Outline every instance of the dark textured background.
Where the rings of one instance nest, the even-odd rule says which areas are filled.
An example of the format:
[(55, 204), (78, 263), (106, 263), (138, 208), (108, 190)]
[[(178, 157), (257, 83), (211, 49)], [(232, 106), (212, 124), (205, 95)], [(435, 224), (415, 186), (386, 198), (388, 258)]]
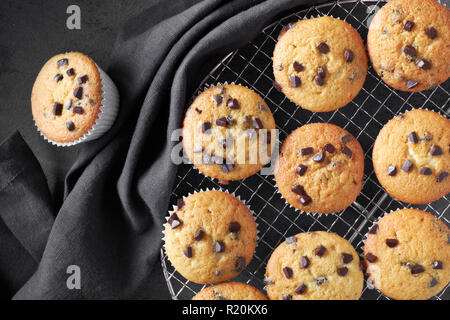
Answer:
[[(56, 54), (68, 51), (80, 51), (90, 56), (101, 66), (106, 69), (110, 52), (113, 46), (118, 30), (125, 21), (162, 0), (52, 0), (0, 0), (0, 142), (12, 132), (18, 129), (40, 162), (47, 177), (49, 186), (58, 208), (62, 201), (64, 175), (75, 159), (78, 151), (76, 146), (69, 148), (57, 148), (44, 141), (37, 132), (32, 119), (30, 101), (31, 90), (36, 76), (47, 59)], [(66, 8), (73, 3), (81, 8), (81, 30), (67, 30), (66, 25)], [(148, 297), (154, 299), (170, 299), (169, 294), (160, 269), (161, 264), (157, 263), (155, 272), (162, 276), (154, 283), (155, 289)]]

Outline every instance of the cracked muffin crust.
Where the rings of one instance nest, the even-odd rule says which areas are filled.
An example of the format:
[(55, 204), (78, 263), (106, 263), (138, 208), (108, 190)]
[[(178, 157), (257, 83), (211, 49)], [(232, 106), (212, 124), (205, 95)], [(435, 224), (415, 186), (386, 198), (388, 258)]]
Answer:
[(271, 300), (358, 300), (363, 290), (364, 278), (360, 266), (358, 254), (349, 242), (336, 234), (321, 231), (306, 233), (300, 233), (287, 239), (275, 249), (270, 258), (267, 265), (265, 281), (268, 295)]
[(392, 197), (404, 202), (416, 204), (424, 204), (437, 200), (450, 192), (450, 179), (448, 175), (450, 171), (450, 121), (436, 112), (420, 109), (415, 109), (391, 119), (382, 129), (375, 142), (373, 150), (373, 160), (374, 170), (380, 183)]
[(194, 296), (192, 300), (267, 300), (266, 296), (262, 292), (251, 285), (239, 282), (227, 282), (204, 288), (198, 293)]
[(166, 253), (171, 263), (178, 272), (187, 279), (193, 282), (202, 284), (219, 283), (234, 278), (246, 267), (252, 258), (256, 247), (257, 237), (256, 223), (250, 210), (237, 198), (225, 192), (212, 190), (196, 193), (178, 201), (177, 209), (169, 218), (165, 226), (164, 236)]
[(346, 208), (356, 199), (361, 190), (364, 171), (364, 153), (358, 141), (347, 131), (335, 125), (327, 123), (314, 123), (302, 126), (291, 133), (282, 144), (278, 158), (275, 164), (274, 174), (277, 186), (284, 199), (295, 208), (308, 212), (329, 213), (337, 212)]
[(364, 257), (367, 273), (376, 287), (389, 297), (400, 300), (419, 300), (428, 299), (437, 294), (446, 286), (450, 279), (450, 236), (448, 227), (432, 215), (424, 211), (413, 209), (403, 209), (388, 214), (380, 219), (369, 231), (364, 247)]
[(276, 138), (274, 118), (268, 106), (258, 94), (248, 88), (238, 85), (222, 85), (209, 88), (197, 96), (187, 111), (183, 124), (183, 148), (192, 163), (199, 171), (208, 176), (217, 179), (223, 183), (233, 180), (240, 180), (257, 173), (270, 159)]
[(450, 10), (434, 0), (392, 0), (382, 7), (375, 16), (370, 25), (367, 40), (368, 50), (370, 58), (375, 70), (387, 84), (398, 90), (416, 92), (434, 88), (448, 79), (450, 72)]
[(274, 86), (285, 94), (288, 99), (303, 108), (316, 112), (325, 112), (335, 110), (346, 105), (358, 94), (362, 87), (367, 73), (368, 63), (364, 44), (358, 32), (349, 24), (341, 20), (325, 16), (324, 17), (302, 20), (287, 26), (281, 32), (273, 54), (273, 70), (275, 79)]

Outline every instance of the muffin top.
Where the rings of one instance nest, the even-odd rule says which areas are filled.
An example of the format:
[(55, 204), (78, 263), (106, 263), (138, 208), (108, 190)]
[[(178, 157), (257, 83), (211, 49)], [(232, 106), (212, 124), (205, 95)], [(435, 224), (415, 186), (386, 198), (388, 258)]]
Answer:
[(41, 70), (33, 86), (31, 100), (33, 118), (40, 131), (50, 140), (61, 143), (73, 142), (79, 139), (90, 130), (95, 123), (102, 104), (102, 87), (100, 74), (94, 62), (84, 54), (76, 52), (71, 52), (57, 55), (48, 60)]
[(259, 290), (252, 286), (244, 283), (238, 282), (226, 282), (220, 284), (204, 288), (199, 293), (194, 296), (192, 300), (267, 300), (266, 296)]
[(373, 164), (376, 175), (381, 184), (391, 196), (408, 203), (422, 204), (437, 200), (450, 192), (450, 179), (448, 175), (450, 171), (450, 121), (436, 112), (420, 109), (414, 109), (391, 119), (381, 130), (375, 142), (373, 150)]
[(375, 70), (386, 83), (398, 90), (415, 92), (434, 88), (448, 79), (450, 72), (450, 10), (434, 0), (392, 0), (382, 7), (375, 16), (370, 25), (367, 40), (369, 55)]
[(287, 202), (296, 208), (307, 212), (332, 213), (345, 209), (354, 201), (361, 191), (364, 171), (364, 153), (358, 141), (347, 131), (335, 125), (327, 123), (316, 123), (305, 125), (297, 129), (286, 138), (281, 147), (279, 156), (276, 162), (274, 173), (277, 186), (280, 192)]
[(243, 179), (256, 173), (269, 161), (275, 142), (276, 134), (270, 130), (275, 129), (275, 121), (269, 108), (262, 98), (255, 92), (245, 87), (238, 85), (223, 85), (209, 88), (198, 95), (187, 111), (183, 125), (183, 147), (190, 160), (203, 174), (215, 178), (224, 183), (231, 180)]
[(364, 247), (364, 256), (367, 272), (375, 286), (390, 298), (408, 300), (417, 299), (421, 300), (430, 298), (438, 293), (446, 286), (450, 279), (450, 233), (446, 225), (427, 212), (414, 209), (403, 209), (388, 214), (380, 219), (369, 231)]
[(300, 233), (287, 239), (275, 249), (270, 258), (267, 265), (265, 281), (268, 295), (271, 300), (352, 300), (359, 299), (363, 289), (364, 279), (360, 266), (358, 254), (348, 241), (335, 234), (321, 231), (306, 233)]
[(196, 283), (206, 284), (222, 282), (233, 278), (241, 272), (252, 259), (256, 245), (257, 237), (256, 223), (250, 210), (239, 200), (230, 194), (219, 191), (206, 191), (193, 194), (178, 202), (177, 210), (171, 214), (165, 227), (165, 250), (170, 261), (176, 270), (187, 279)]
[(367, 71), (367, 58), (365, 48), (362, 39), (356, 30), (346, 22), (327, 16), (318, 18), (302, 20), (290, 25), (281, 32), (278, 42), (275, 47), (273, 57), (273, 70), (277, 87), (293, 102), (305, 109), (316, 112), (323, 112), (335, 110), (349, 103), (360, 91), (364, 83)]

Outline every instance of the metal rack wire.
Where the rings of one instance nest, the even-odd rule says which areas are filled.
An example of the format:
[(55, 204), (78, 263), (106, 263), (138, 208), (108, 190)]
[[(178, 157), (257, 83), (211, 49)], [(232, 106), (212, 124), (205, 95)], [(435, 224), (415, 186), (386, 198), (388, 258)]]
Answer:
[[(414, 108), (428, 108), (450, 117), (450, 85), (448, 81), (435, 89), (424, 92), (410, 93), (397, 91), (384, 84), (370, 65), (365, 84), (358, 96), (346, 107), (327, 113), (314, 113), (300, 108), (293, 104), (272, 86), (273, 77), (271, 56), (280, 30), (290, 22), (315, 16), (332, 15), (348, 22), (366, 39), (370, 19), (378, 8), (387, 1), (339, 1), (311, 7), (291, 14), (268, 26), (252, 41), (242, 48), (227, 55), (208, 75), (200, 85), (196, 94), (207, 84), (213, 84), (226, 81), (240, 83), (252, 89), (264, 98), (273, 112), (280, 134), (280, 142), (291, 132), (298, 127), (310, 122), (329, 122), (341, 126), (353, 134), (360, 142), (365, 152), (365, 170), (363, 190), (354, 203), (346, 209), (336, 214), (313, 216), (299, 213), (286, 204), (277, 192), (273, 177), (257, 174), (242, 181), (232, 182), (226, 186), (221, 185), (216, 181), (200, 174), (189, 164), (179, 166), (176, 183), (171, 196), (171, 204), (176, 203), (176, 199), (193, 192), (208, 188), (222, 188), (241, 196), (254, 211), (259, 228), (259, 242), (254, 257), (248, 266), (235, 280), (245, 282), (262, 290), (266, 264), (273, 250), (288, 236), (301, 232), (320, 230), (335, 232), (349, 241), (361, 255), (364, 236), (372, 223), (386, 212), (406, 207), (412, 207), (428, 211), (449, 225), (450, 215), (450, 199), (448, 195), (439, 200), (429, 204), (412, 206), (398, 201), (390, 197), (380, 185), (374, 174), (371, 155), (374, 142), (379, 131), (388, 120), (398, 114)], [(190, 299), (204, 287), (184, 279), (171, 265), (163, 249), (161, 249), (161, 261), (168, 288), (173, 299)], [(367, 281), (360, 299), (389, 299)], [(450, 291), (448, 285), (435, 299), (450, 300)]]

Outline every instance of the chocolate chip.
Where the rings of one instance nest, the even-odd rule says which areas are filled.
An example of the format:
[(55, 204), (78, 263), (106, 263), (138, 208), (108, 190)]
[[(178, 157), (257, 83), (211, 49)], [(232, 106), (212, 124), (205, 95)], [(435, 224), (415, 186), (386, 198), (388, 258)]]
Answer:
[(301, 284), (297, 286), (294, 290), (295, 293), (298, 294), (303, 294), (306, 290), (307, 288), (305, 284)]
[(217, 126), (226, 127), (228, 124), (226, 117), (222, 117), (218, 119), (216, 119), (216, 124)]
[(321, 245), (314, 250), (315, 255), (320, 256), (318, 257), (322, 257), (325, 254), (326, 250), (327, 249), (323, 246)]
[(246, 264), (246, 258), (244, 257), (239, 257), (236, 261), (236, 270), (237, 272), (241, 272), (245, 268)]
[(413, 57), (415, 57), (417, 53), (415, 48), (411, 45), (408, 45), (404, 47), (404, 50), (403, 50), (406, 55)]
[(433, 145), (430, 149), (429, 151), (432, 156), (442, 155), (443, 154), (442, 150), (439, 146), (435, 145)]
[(57, 102), (56, 101), (53, 105), (53, 114), (56, 116), (58, 116), (62, 114), (63, 105), (61, 103)]
[(288, 244), (296, 243), (296, 241), (297, 241), (295, 236), (291, 236), (285, 239), (287, 245)]
[(220, 270), (216, 270), (215, 273), (216, 276), (218, 276), (223, 272)]
[(437, 182), (441, 182), (447, 178), (449, 174), (448, 173), (448, 172), (443, 171), (439, 173), (437, 177)]
[(193, 237), (195, 239), (193, 240), (199, 241), (204, 237), (205, 233), (203, 230), (200, 229), (196, 231)]
[(53, 79), (54, 81), (58, 82), (62, 80), (63, 79), (63, 75), (59, 74), (56, 74)]
[(312, 154), (314, 150), (313, 149), (312, 147), (306, 147), (308, 148), (304, 148), (300, 150), (301, 155), (304, 156)]
[(365, 257), (370, 263), (374, 263), (377, 259), (377, 257), (371, 253), (367, 253), (365, 256)]
[(386, 173), (390, 176), (395, 176), (397, 173), (397, 167), (396, 169), (395, 165), (390, 165), (388, 168)]
[(346, 275), (348, 272), (348, 268), (346, 267), (341, 267), (337, 269), (337, 274), (342, 277)]
[(220, 95), (216, 94), (212, 96), (213, 99), (216, 103), (218, 105), (222, 103), (223, 99), (222, 95)]
[(331, 154), (333, 154), (335, 151), (335, 147), (331, 144), (325, 144), (323, 148), (325, 151)]
[(83, 114), (83, 108), (79, 106), (77, 106), (73, 108), (73, 113), (79, 114)]
[(195, 108), (195, 111), (199, 114), (203, 113), (201, 112), (203, 111), (197, 108)]
[(174, 229), (180, 226), (181, 224), (181, 222), (179, 218), (176, 213), (173, 213), (169, 218), (167, 222), (172, 227), (170, 228)]
[(227, 103), (227, 106), (231, 109), (239, 109), (240, 107), (238, 102), (237, 99), (229, 99)]
[(312, 159), (314, 162), (319, 163), (323, 162), (325, 158), (323, 152), (320, 152), (315, 155), (314, 156)]
[(293, 75), (289, 77), (290, 81), (290, 84), (292, 88), (296, 88), (300, 86), (301, 85), (301, 81), (299, 77)]
[(408, 135), (408, 139), (411, 143), (416, 144), (418, 143), (418, 137), (416, 133), (417, 132), (412, 132)]
[(181, 198), (177, 200), (177, 209), (180, 210), (184, 207), (185, 203), (183, 199)]
[(68, 110), (70, 110), (72, 106), (72, 100), (70, 100), (66, 103), (65, 108)]
[(57, 66), (59, 67), (63, 66), (68, 65), (68, 59), (66, 58), (62, 59), (61, 59), (57, 61)]
[(229, 116), (226, 118), (228, 125), (233, 126), (235, 124), (235, 120), (233, 120), (231, 116)]
[(184, 255), (188, 258), (192, 258), (192, 247), (189, 246), (185, 248), (184, 251)]
[(411, 269), (411, 274), (417, 274), (421, 273), (425, 271), (424, 267), (418, 264), (414, 266)]
[(293, 67), (296, 72), (301, 72), (306, 68), (303, 65), (295, 61), (293, 64)]
[(317, 47), (317, 48), (320, 52), (325, 54), (329, 52), (329, 47), (325, 42), (321, 42)]
[(350, 158), (352, 157), (352, 153), (351, 149), (350, 149), (346, 146), (344, 146), (341, 151), (342, 151), (342, 153), (346, 155), (349, 159)]
[(232, 221), (231, 223), (230, 221), (229, 228), (229, 232), (239, 232), (241, 228), (241, 225), (236, 221)]
[(253, 125), (255, 129), (263, 129), (263, 125), (260, 119), (256, 117), (255, 117), (253, 121)]
[(305, 194), (301, 196), (299, 200), (301, 204), (305, 206), (309, 205), (312, 201), (312, 198), (306, 194)]
[(267, 112), (268, 110), (268, 109), (264, 104), (260, 103), (258, 104), (258, 108), (260, 111)]
[(438, 280), (435, 278), (433, 278), (429, 281), (428, 286), (430, 288), (436, 286), (438, 284)]
[(306, 172), (308, 167), (305, 165), (302, 164), (300, 165), (296, 168), (296, 171), (299, 176), (303, 176)]
[(286, 278), (289, 279), (293, 276), (293, 271), (292, 269), (288, 267), (284, 267), (282, 270)]
[(73, 68), (71, 68), (67, 70), (66, 73), (70, 78), (72, 76), (75, 75), (75, 72)]
[(417, 61), (417, 66), (422, 69), (425, 70), (429, 70), (431, 68), (431, 64), (428, 60), (424, 59), (421, 59)]
[(314, 79), (315, 83), (320, 86), (323, 86), (324, 85), (324, 81), (323, 78), (319, 77), (321, 76), (316, 76)]
[(66, 124), (66, 126), (69, 131), (73, 131), (75, 130), (75, 126), (73, 122), (71, 121), (67, 121)]
[(210, 128), (211, 130), (211, 123), (209, 122), (204, 122), (202, 125), (201, 129), (202, 133), (210, 134), (211, 133)]
[(407, 160), (403, 163), (402, 169), (403, 171), (408, 172), (412, 169), (413, 163), (411, 161)]
[(352, 261), (353, 261), (353, 256), (351, 254), (345, 253), (341, 253), (341, 257), (344, 264), (348, 264), (349, 263)]
[(83, 87), (78, 87), (74, 90), (73, 94), (76, 98), (81, 99), (83, 95)]
[(374, 224), (369, 231), (369, 234), (377, 234), (377, 232), (379, 228), (378, 224)]
[(422, 167), (419, 169), (419, 173), (422, 175), (430, 175), (432, 174), (432, 170), (430, 168), (426, 167)]
[(408, 80), (407, 79), (406, 85), (408, 89), (410, 89), (414, 88), (419, 84), (416, 80), (412, 79)]
[(273, 81), (273, 85), (276, 90), (280, 92), (282, 91), (282, 87), (281, 86), (277, 81)]
[(265, 285), (270, 285), (274, 284), (273, 280), (269, 279), (271, 278), (266, 277), (265, 276), (263, 281)]
[(350, 141), (352, 137), (350, 134), (346, 134), (348, 135), (345, 135), (341, 137), (341, 141), (342, 143), (346, 143)]
[(317, 70), (317, 72), (318, 76), (322, 79), (325, 79), (326, 77), (326, 72), (324, 68), (323, 67), (319, 67)]
[(82, 84), (88, 81), (88, 77), (87, 75), (83, 75), (82, 77), (77, 78), (77, 82), (78, 84)]
[(306, 256), (302, 256), (301, 258), (300, 265), (301, 269), (305, 269), (306, 268), (310, 265), (310, 261), (308, 257)]
[(320, 286), (327, 281), (327, 278), (325, 277), (320, 277), (316, 279), (316, 285), (319, 286)]
[(437, 31), (434, 27), (431, 27), (425, 30), (426, 33), (430, 39), (434, 39), (438, 36), (438, 32)]
[(386, 239), (386, 241), (385, 241), (387, 246), (391, 248), (393, 248), (397, 246), (399, 242), (397, 239)]
[(227, 147), (227, 139), (223, 139), (221, 145), (222, 143), (222, 146), (225, 150)]
[(272, 136), (270, 131), (268, 131), (266, 135), (266, 144), (270, 145), (271, 144)]
[(282, 297), (283, 300), (292, 300), (292, 295), (286, 294), (285, 293)]
[(348, 49), (344, 51), (344, 61), (349, 63), (353, 61), (354, 57), (354, 55), (353, 51), (352, 51)]
[(432, 264), (432, 269), (443, 269), (443, 265), (442, 261), (434, 261)]
[(227, 173), (233, 171), (235, 167), (234, 164), (230, 163), (225, 163), (221, 165), (221, 166), (223, 173)]
[(220, 253), (225, 251), (225, 243), (221, 241), (217, 241), (215, 242), (214, 251), (216, 253)]
[(296, 184), (298, 185), (294, 185), (291, 189), (291, 191), (299, 195), (305, 195), (306, 193), (303, 187), (303, 186)]
[(412, 30), (415, 24), (413, 21), (408, 20), (404, 25), (403, 29), (406, 31), (408, 31), (408, 32)]

